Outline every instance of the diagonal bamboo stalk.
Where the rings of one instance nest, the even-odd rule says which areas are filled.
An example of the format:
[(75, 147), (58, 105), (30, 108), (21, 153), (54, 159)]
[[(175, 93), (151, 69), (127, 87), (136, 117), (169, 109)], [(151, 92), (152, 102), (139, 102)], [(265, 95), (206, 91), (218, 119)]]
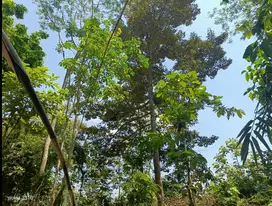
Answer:
[(58, 143), (56, 135), (52, 127), (45, 111), (33, 87), (29, 78), (19, 57), (16, 51), (10, 42), (8, 38), (3, 29), (2, 30), (2, 55), (6, 58), (9, 65), (13, 72), (15, 72), (18, 78), (25, 88), (29, 95), (33, 103), (36, 110), (43, 122), (51, 139), (54, 148), (62, 165), (67, 186), (70, 198), (71, 201), (73, 206), (75, 206), (76, 205), (74, 195), (71, 184), (70, 180), (67, 166), (60, 147)]

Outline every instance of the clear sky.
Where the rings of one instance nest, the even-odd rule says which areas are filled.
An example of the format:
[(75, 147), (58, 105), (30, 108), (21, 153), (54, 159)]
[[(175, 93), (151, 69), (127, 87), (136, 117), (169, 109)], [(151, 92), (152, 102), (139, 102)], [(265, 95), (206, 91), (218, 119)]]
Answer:
[[(223, 103), (227, 106), (242, 109), (246, 112), (246, 116), (241, 119), (237, 117), (228, 120), (224, 117), (219, 118), (210, 110), (204, 110), (199, 113), (199, 123), (194, 127), (199, 131), (201, 135), (209, 136), (214, 135), (219, 136), (218, 141), (213, 145), (207, 148), (201, 148), (197, 151), (202, 153), (207, 159), (210, 166), (213, 162), (213, 158), (218, 151), (219, 147), (224, 144), (227, 139), (236, 137), (239, 132), (248, 120), (252, 119), (256, 103), (251, 101), (248, 97), (243, 95), (249, 85), (245, 79), (241, 72), (248, 64), (242, 57), (246, 47), (250, 44), (250, 42), (241, 40), (239, 36), (235, 36), (231, 44), (225, 43), (224, 45), (224, 49), (227, 53), (227, 57), (231, 58), (233, 62), (227, 70), (220, 71), (214, 80), (208, 80), (205, 84), (209, 93), (216, 95), (223, 96)], [(201, 13), (197, 18), (193, 25), (184, 31), (195, 32), (199, 35), (205, 38), (208, 28), (215, 30), (217, 35), (221, 33), (221, 27), (214, 24), (214, 20), (208, 17), (208, 12), (214, 8), (219, 6), (221, 0), (197, 0)], [(57, 42), (57, 37), (56, 33), (48, 32), (50, 36), (47, 40), (42, 41), (42, 46), (46, 54), (44, 65), (50, 69), (50, 71), (61, 77), (58, 82), (61, 84), (64, 77), (64, 70), (58, 65), (61, 60), (61, 56), (55, 49)], [(25, 17), (22, 23), (26, 25), (29, 33), (36, 31), (40, 29), (38, 17), (36, 13), (37, 9), (36, 5), (27, 0), (15, 0), (16, 3), (23, 4), (28, 8), (28, 12)]]

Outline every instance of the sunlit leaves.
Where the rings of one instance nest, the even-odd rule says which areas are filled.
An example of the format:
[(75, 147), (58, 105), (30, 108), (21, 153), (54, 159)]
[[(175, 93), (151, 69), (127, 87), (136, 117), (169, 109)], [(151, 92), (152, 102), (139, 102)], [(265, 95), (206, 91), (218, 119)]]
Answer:
[(16, 4), (13, 0), (4, 0), (2, 1), (2, 5), (3, 17), (6, 18), (8, 17), (6, 16), (13, 16), (13, 15), (18, 19), (23, 19), (25, 13), (28, 11), (26, 7), (20, 4)]
[(146, 204), (146, 203), (150, 204), (154, 203), (155, 197), (156, 199), (156, 194), (159, 188), (158, 188), (157, 184), (154, 183), (149, 174), (145, 174), (141, 172), (136, 172), (132, 175), (131, 179), (127, 179), (123, 184), (122, 186), (123, 190), (124, 190), (123, 195), (129, 202), (129, 204), (133, 204), (137, 205)]
[[(248, 202), (258, 202), (258, 204), (266, 205), (270, 201), (271, 187), (270, 176), (271, 166), (269, 166), (269, 162), (271, 162), (271, 158), (264, 153), (262, 158), (266, 163), (267, 168), (260, 164), (256, 165), (253, 161), (260, 163), (260, 157), (255, 148), (253, 151), (252, 149), (253, 155), (246, 147), (248, 143), (244, 146), (240, 145), (237, 148), (237, 140), (232, 138), (225, 142), (224, 146), (220, 147), (219, 151), (215, 158), (214, 166), (216, 170), (216, 174), (212, 184), (210, 188), (217, 197), (218, 195), (218, 200), (222, 205), (231, 204), (229, 203), (235, 204), (241, 200), (237, 193), (241, 195), (246, 198)], [(240, 160), (240, 153), (241, 147), (244, 147), (244, 150), (248, 150), (247, 159), (243, 165), (241, 165)], [(260, 146), (255, 138), (250, 141), (251, 148), (255, 141), (258, 150)], [(236, 192), (231, 195), (226, 192), (230, 192), (231, 188), (235, 188)]]
[(221, 97), (212, 95), (207, 92), (205, 86), (198, 80), (197, 73), (193, 71), (186, 74), (180, 74), (176, 72), (172, 72), (166, 76), (167, 81), (160, 80), (156, 86), (156, 90), (155, 90), (157, 97), (161, 98), (165, 103), (165, 114), (161, 116), (163, 120), (170, 122), (177, 122), (181, 121), (190, 124), (197, 120), (197, 114), (198, 110), (202, 109), (206, 106), (212, 107), (215, 113), (216, 112), (218, 117), (226, 115), (228, 119), (236, 114), (241, 118), (245, 114), (242, 110), (234, 108), (228, 108), (223, 105), (221, 101)]
[[(114, 100), (120, 100), (124, 97), (120, 93), (120, 85), (117, 81), (128, 81), (134, 74), (134, 67), (148, 67), (148, 61), (141, 53), (139, 49), (139, 42), (134, 38), (124, 41), (117, 35), (114, 35), (110, 43), (107, 54), (104, 58), (103, 55), (108, 40), (111, 34), (110, 28), (112, 23), (108, 21), (101, 23), (96, 19), (86, 19), (83, 28), (85, 35), (79, 38), (79, 43), (77, 47), (70, 41), (66, 41), (63, 45), (65, 49), (71, 49), (78, 53), (74, 58), (67, 58), (61, 61), (60, 65), (71, 72), (75, 75), (71, 86), (69, 88), (71, 96), (76, 90), (71, 88), (74, 87), (80, 89), (82, 97), (86, 104), (82, 107), (87, 107), (86, 103), (91, 99), (104, 99), (111, 98)], [(130, 64), (130, 60), (135, 58), (138, 59), (138, 65), (134, 66)]]
[[(49, 36), (44, 31), (40, 31), (34, 32), (29, 35), (27, 32), (27, 27), (19, 23), (15, 24), (14, 18), (22, 19), (24, 14), (28, 10), (22, 5), (17, 4), (12, 0), (3, 0), (3, 28), (10, 40), (12, 44), (15, 48), (20, 58), (23, 62), (28, 63), (31, 67), (35, 67), (42, 66), (45, 54), (42, 49), (40, 45), (40, 41), (47, 38)], [(6, 67), (4, 64), (4, 68)]]
[[(56, 76), (48, 74), (48, 68), (44, 67), (40, 67), (33, 69), (26, 66), (26, 70), (32, 82), (34, 88), (43, 91), (36, 91), (43, 104), (48, 114), (55, 114), (55, 105), (63, 102), (66, 91), (59, 88), (58, 84), (55, 81), (59, 78)], [(8, 113), (17, 113), (31, 111), (35, 112), (32, 104), (30, 99), (14, 73), (8, 72), (3, 73), (3, 95), (2, 99), (3, 103), (3, 116), (8, 115)]]

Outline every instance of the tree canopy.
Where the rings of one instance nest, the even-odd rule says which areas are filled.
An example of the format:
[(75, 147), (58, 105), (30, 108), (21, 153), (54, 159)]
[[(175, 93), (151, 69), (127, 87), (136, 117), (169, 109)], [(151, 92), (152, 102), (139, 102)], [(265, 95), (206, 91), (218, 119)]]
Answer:
[[(134, 0), (130, 1), (108, 0), (35, 0), (41, 31), (29, 33), (26, 25), (16, 22), (23, 18), (28, 9), (12, 0), (4, 0), (2, 9), (3, 17), (3, 29), (20, 57), (36, 92), (50, 120), (68, 168), (77, 205), (161, 206), (166, 205), (215, 205), (219, 206), (244, 205), (271, 205), (272, 186), (271, 171), (271, 124), (271, 63), (272, 55), (271, 11), (272, 5), (270, 0), (258, 1), (244, 0), (223, 1), (220, 7), (215, 9), (212, 16), (223, 28), (223, 32), (219, 34), (211, 29), (207, 30), (205, 38), (194, 32), (188, 33), (185, 28), (193, 24), (201, 11), (197, 1)], [(6, 60), (2, 57), (2, 147), (3, 205), (71, 205), (61, 163), (51, 145), (51, 140), (28, 95), (14, 73), (9, 70)], [(226, 52), (224, 43), (236, 33), (241, 33), (244, 38), (255, 38), (253, 43), (248, 46), (241, 57), (247, 60), (251, 64), (243, 71), (246, 81), (253, 83), (244, 93), (252, 100), (258, 100), (255, 118), (249, 121), (238, 135), (239, 139), (229, 138), (214, 157), (212, 167), (199, 149), (203, 148), (210, 150), (220, 137), (216, 135), (211, 124), (211, 135), (202, 134), (196, 126), (199, 122), (199, 112), (210, 108), (217, 116), (227, 118), (230, 123), (233, 117), (243, 118), (246, 114), (242, 109), (225, 105), (223, 96), (211, 94), (206, 82), (216, 78), (219, 71), (227, 70), (232, 63)], [(57, 39), (56, 52), (62, 55), (58, 64), (64, 70), (62, 86), (57, 83), (58, 77), (43, 65), (45, 54), (40, 41), (48, 41), (48, 31)], [(172, 67), (165, 63), (170, 60), (173, 61)], [(93, 119), (98, 123), (91, 126)]]

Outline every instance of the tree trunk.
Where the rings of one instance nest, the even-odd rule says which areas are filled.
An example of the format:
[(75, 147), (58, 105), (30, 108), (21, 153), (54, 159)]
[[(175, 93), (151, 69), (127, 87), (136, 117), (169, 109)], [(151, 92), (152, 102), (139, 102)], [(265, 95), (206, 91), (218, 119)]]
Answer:
[[(41, 163), (39, 173), (39, 177), (42, 177), (44, 173), (47, 163), (49, 150), (51, 141), (50, 135), (48, 135), (46, 139), (43, 151), (43, 154)], [(70, 76), (70, 72), (68, 70), (65, 75), (65, 77), (63, 83), (62, 88), (66, 88), (68, 84)], [(37, 200), (39, 197), (40, 190), (42, 185), (40, 185), (38, 190), (36, 194), (34, 194), (38, 197), (33, 199), (32, 205), (36, 205), (37, 204)], [(53, 116), (52, 124), (52, 128), (54, 131), (57, 121), (57, 115), (55, 116)], [(59, 106), (60, 105), (55, 106), (58, 108)], [(58, 161), (59, 162), (60, 162), (59, 158)]]
[[(58, 158), (58, 161), (56, 169), (55, 177), (53, 186), (52, 191), (51, 199), (50, 201), (50, 205), (53, 206), (53, 204), (55, 200), (55, 193), (57, 185), (57, 181), (60, 168), (60, 161)], [(63, 150), (64, 144), (64, 140), (61, 145), (61, 150)]]
[[(76, 107), (76, 109), (74, 113), (75, 116), (74, 119), (72, 133), (72, 139), (70, 149), (68, 152), (67, 168), (71, 167), (70, 166), (70, 162), (72, 158), (73, 153), (76, 140), (76, 137), (78, 133), (79, 128), (78, 127), (78, 106), (80, 99), (79, 100), (80, 94), (78, 90), (77, 92), (76, 99), (74, 105), (73, 103), (73, 107)], [(58, 194), (58, 195), (62, 195), (65, 191), (64, 192), (63, 188), (65, 185), (65, 180), (63, 177), (61, 189)], [(66, 195), (64, 195), (64, 202), (68, 202), (68, 196)], [(53, 206), (55, 201), (55, 199), (52, 203)]]
[[(5, 125), (5, 129), (3, 133), (2, 134), (2, 151), (4, 147), (5, 149), (6, 138), (8, 130), (8, 125)], [(3, 119), (2, 120), (3, 122)]]
[[(50, 146), (51, 141), (50, 136), (51, 135), (48, 135), (46, 141), (45, 140), (45, 145), (44, 147), (42, 160), (39, 172), (39, 174), (41, 177), (44, 173), (46, 166), (48, 158), (48, 154)], [(68, 70), (65, 75), (64, 81), (62, 87), (62, 88), (66, 88), (66, 87), (68, 83), (68, 81), (70, 77), (70, 73)], [(54, 131), (56, 124), (57, 120), (57, 116), (54, 116), (52, 122), (52, 127)], [(59, 106), (60, 105), (57, 105), (57, 109)]]
[[(163, 206), (164, 204), (164, 197), (162, 180), (161, 175), (160, 160), (159, 155), (159, 151), (157, 148), (153, 153), (153, 160), (155, 179), (155, 183), (159, 186), (159, 190), (157, 194), (157, 196), (158, 206)], [(150, 60), (150, 65), (148, 78), (149, 82), (149, 91), (148, 89), (149, 97), (150, 110), (151, 118), (150, 117), (151, 124), (151, 131), (155, 133), (156, 131), (156, 118), (154, 100), (153, 86), (152, 69), (152, 64)]]
[[(42, 159), (40, 167), (39, 174), (41, 176), (43, 176), (46, 166), (48, 158), (48, 156), (51, 140), (50, 136), (48, 135), (45, 142), (43, 153)], [(57, 120), (57, 118), (54, 118), (52, 123), (52, 127), (54, 130)]]
[(191, 188), (192, 186), (191, 172), (190, 167), (190, 163), (188, 159), (187, 166), (187, 174), (188, 182), (187, 186), (188, 192), (189, 202), (189, 206), (196, 206), (195, 197), (194, 193)]

